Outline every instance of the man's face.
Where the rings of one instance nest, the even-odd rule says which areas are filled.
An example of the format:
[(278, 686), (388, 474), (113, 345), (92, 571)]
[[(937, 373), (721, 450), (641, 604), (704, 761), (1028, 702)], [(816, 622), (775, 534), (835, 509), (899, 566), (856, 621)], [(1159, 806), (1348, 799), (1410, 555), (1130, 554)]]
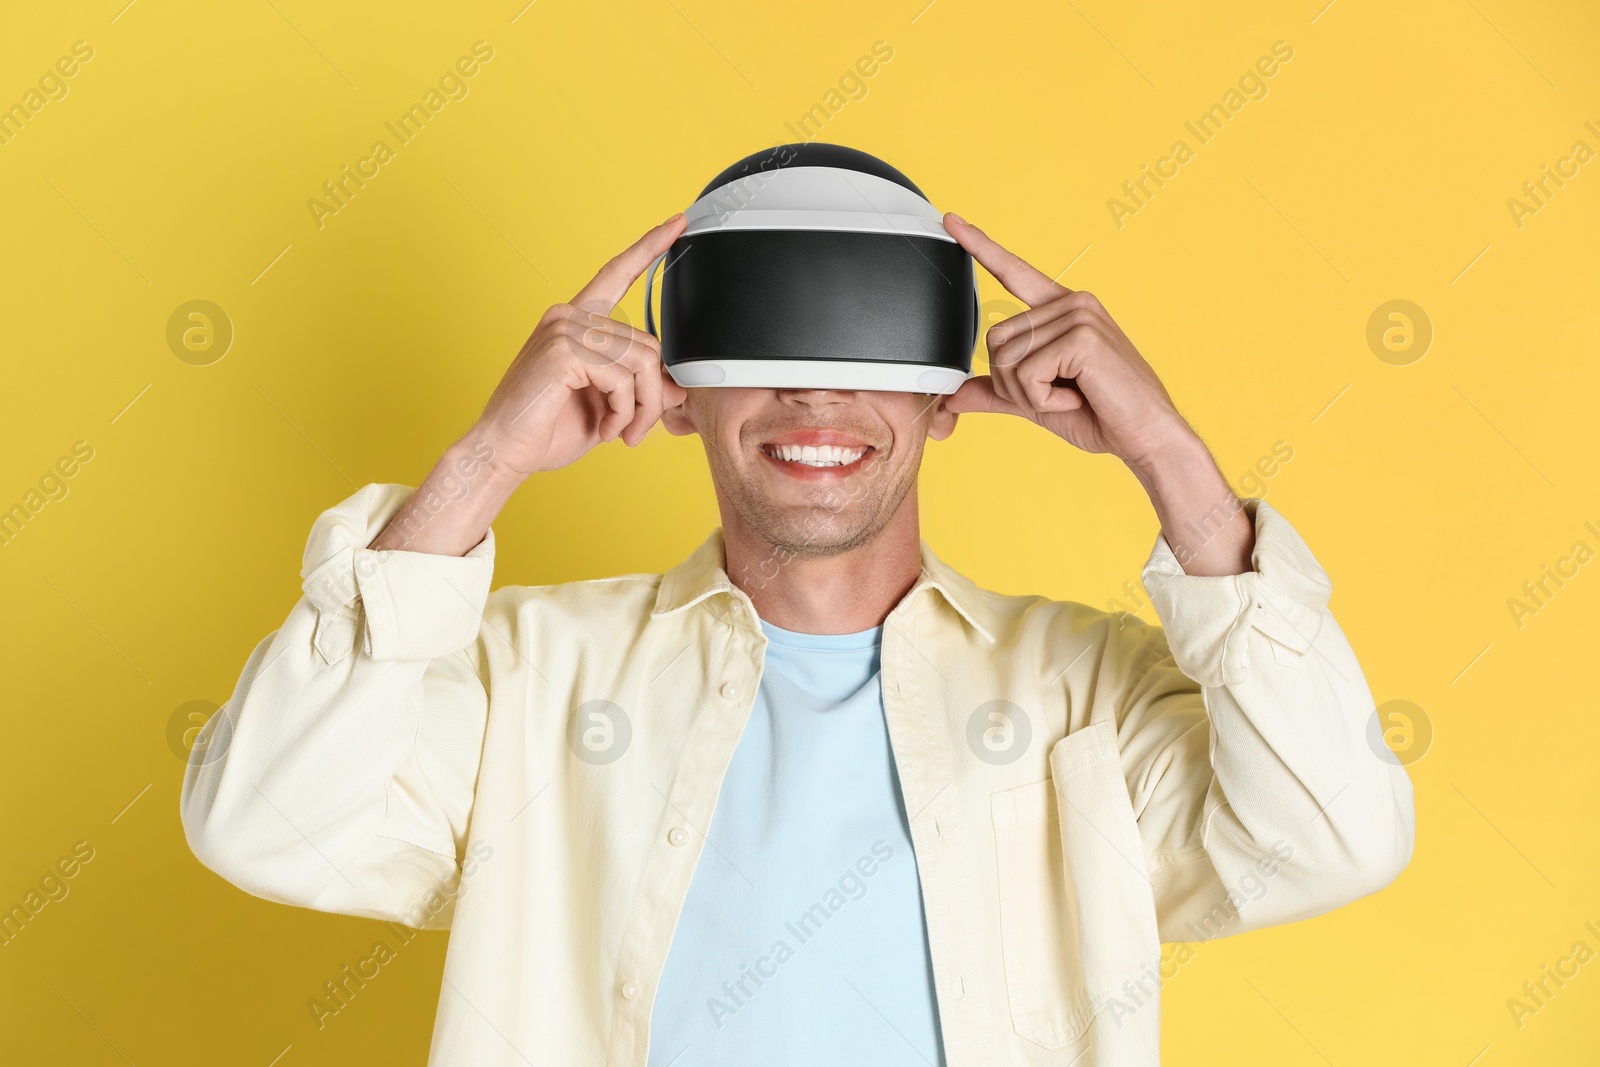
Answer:
[(664, 423), (672, 434), (699, 433), (717, 491), (752, 531), (776, 549), (796, 558), (817, 558), (841, 553), (868, 542), (889, 522), (914, 486), (926, 439), (942, 440), (953, 431), (957, 416), (947, 411), (941, 396), (902, 392), (806, 389), (690, 388), (683, 404), (662, 414)]

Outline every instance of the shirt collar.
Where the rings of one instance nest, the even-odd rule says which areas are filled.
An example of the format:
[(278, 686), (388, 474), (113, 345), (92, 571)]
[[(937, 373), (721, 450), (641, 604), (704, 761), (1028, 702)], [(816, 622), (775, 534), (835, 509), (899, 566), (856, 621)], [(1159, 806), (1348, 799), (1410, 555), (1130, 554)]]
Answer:
[[(753, 608), (747, 594), (734, 585), (725, 569), (725, 545), (721, 527), (716, 527), (687, 557), (664, 574), (660, 583), (651, 615), (657, 617), (681, 611), (715, 594), (724, 594), (741, 600)], [(989, 642), (994, 643), (999, 628), (997, 618), (984, 590), (940, 559), (925, 542), (920, 541), (921, 573), (902, 601), (902, 605), (909, 603), (926, 588), (935, 589), (960, 616)]]

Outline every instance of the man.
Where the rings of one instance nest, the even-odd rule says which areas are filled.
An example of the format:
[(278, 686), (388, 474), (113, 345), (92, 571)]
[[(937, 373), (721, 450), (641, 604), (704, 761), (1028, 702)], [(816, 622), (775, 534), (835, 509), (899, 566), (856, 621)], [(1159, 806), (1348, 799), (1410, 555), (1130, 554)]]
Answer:
[[(204, 864), (244, 890), (274, 901), (452, 932), (430, 1064), (1157, 1064), (1160, 942), (1201, 940), (1315, 915), (1387, 886), (1409, 862), (1415, 829), (1411, 785), (1402, 767), (1369, 749), (1373, 701), (1355, 656), (1327, 607), (1330, 581), (1289, 522), (1263, 501), (1238, 499), (1147, 363), (1093, 295), (1064, 288), (952, 213), (945, 229), (1029, 309), (987, 332), (990, 371), (947, 395), (813, 389), (680, 388), (663, 369), (657, 339), (608, 316), (640, 273), (683, 232), (680, 213), (613, 258), (572, 301), (549, 308), (470, 429), (417, 488), (373, 483), (318, 517), (304, 554), (303, 596), (280, 629), (257, 646), (229, 703), (203, 730), (186, 775), (181, 809), (189, 843)], [(1143, 576), (1162, 627), (1068, 602), (980, 590), (919, 540), (917, 474), (925, 441), (948, 439), (963, 411), (1025, 417), (1079, 449), (1115, 455), (1145, 487), (1161, 528)], [(616, 437), (635, 447), (656, 422), (703, 441), (723, 525), (670, 572), (490, 591), (496, 515), (516, 488)], [(583, 515), (550, 515), (550, 537), (583, 536)]]

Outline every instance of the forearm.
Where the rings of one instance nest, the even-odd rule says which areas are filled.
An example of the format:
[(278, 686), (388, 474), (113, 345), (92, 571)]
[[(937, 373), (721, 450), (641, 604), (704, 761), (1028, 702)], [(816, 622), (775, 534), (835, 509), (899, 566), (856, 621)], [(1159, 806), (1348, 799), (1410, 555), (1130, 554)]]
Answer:
[[(1119, 631), (1136, 663), (1155, 640), (1170, 653), (1131, 688), (1138, 700), (1121, 715), (1125, 752), (1147, 754), (1126, 768), (1130, 783), (1146, 783), (1141, 824), (1155, 853), (1175, 857), (1156, 880), (1163, 889), (1163, 940), (1189, 940), (1190, 921), (1215, 929), (1206, 916), (1239, 907), (1243, 913), (1226, 921), (1224, 932), (1236, 932), (1323, 912), (1390, 883), (1409, 860), (1416, 828), (1412, 787), (1403, 767), (1389, 755), (1374, 731), (1374, 700), (1353, 648), (1328, 608), (1333, 583), (1296, 530), (1265, 501), (1251, 501), (1245, 511), (1253, 526), (1252, 569), (1234, 576), (1188, 575), (1171, 550), (1158, 542), (1142, 575), (1161, 625), (1158, 639), (1136, 626)], [(1192, 851), (1197, 840), (1220, 881), (1208, 887)], [(1272, 879), (1266, 892), (1243, 893), (1265, 874)], [(1249, 899), (1219, 905), (1224, 889)], [(1283, 866), (1258, 867), (1274, 853)]]
[(502, 463), (488, 434), (476, 427), (452, 444), (382, 532), (369, 547), (375, 550), (396, 550), (460, 556), (481, 542), (504, 504), (527, 477)]
[[(1174, 781), (1171, 792), (1158, 780), (1144, 809), (1146, 822), (1161, 845), (1152, 850), (1165, 858), (1150, 875), (1163, 894), (1160, 910), (1162, 940), (1191, 940), (1236, 933), (1320, 914), (1392, 883), (1410, 859), (1416, 829), (1412, 786), (1403, 767), (1372, 752), (1367, 731), (1373, 705), (1368, 686), (1342, 631), (1328, 614), (1304, 652), (1272, 648), (1272, 640), (1251, 630), (1239, 638), (1248, 647), (1248, 677), (1189, 696), (1170, 661), (1144, 681), (1150, 700), (1137, 714), (1171, 720), (1163, 728), (1174, 737), (1158, 763)], [(1183, 771), (1210, 764), (1211, 776)], [(1204, 863), (1189, 848), (1197, 841), (1203, 846)], [(1195, 722), (1202, 714), (1210, 729)]]
[(1250, 633), (1250, 677), (1243, 683), (1207, 690), (1205, 702), (1212, 729), (1211, 756), (1214, 773), (1201, 834), (1207, 855), (1227, 886), (1251, 885), (1249, 872), (1271, 851), (1282, 863), (1266, 886), (1245, 902), (1233, 932), (1317, 915), (1389, 885), (1410, 860), (1415, 833), (1414, 792), (1404, 767), (1374, 752), (1368, 729), (1373, 713), (1373, 699), (1354, 652), (1333, 617), (1328, 612), (1305, 653), (1271, 649), (1268, 637)]
[[(281, 627), (255, 647), (228, 703), (203, 728), (185, 772), (179, 807), (187, 841), (200, 862), (236, 886), (270, 901), (328, 911), (398, 918), (404, 907), (449, 877), (456, 821), (464, 826), (467, 802), (455, 790), (424, 812), (393, 803), (393, 792), (437, 798), (434, 786), (417, 787), (422, 715), (447, 716), (462, 735), (481, 729), (487, 701), (467, 659), (373, 661), (357, 652), (327, 665), (315, 651), (313, 635), (320, 616), (309, 600), (302, 598)], [(464, 777), (451, 768), (447, 780)]]
[(314, 524), (301, 563), (301, 596), (281, 626), (257, 645), (224, 708), (213, 715), (194, 745), (185, 776), (180, 809), (189, 845), (203, 864), (245, 890), (282, 903), (404, 921), (415, 901), (450, 878), (466, 832), (487, 712), (487, 694), (472, 649), (487, 609), (493, 564), (493, 532), (463, 557), (365, 549), (413, 493), (403, 484), (373, 484), (323, 512)]
[(1161, 524), (1161, 530), (1186, 573), (1198, 576), (1236, 575), (1251, 570), (1254, 545), (1253, 524), (1203, 442), (1192, 433), (1146, 464), (1129, 466), (1147, 492)]

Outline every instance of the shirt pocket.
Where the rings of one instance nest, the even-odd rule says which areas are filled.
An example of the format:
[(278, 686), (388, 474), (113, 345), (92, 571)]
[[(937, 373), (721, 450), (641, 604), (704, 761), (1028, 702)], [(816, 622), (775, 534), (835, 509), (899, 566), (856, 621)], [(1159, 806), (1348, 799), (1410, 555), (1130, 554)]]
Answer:
[(1160, 951), (1154, 891), (1112, 724), (1102, 719), (1069, 734), (1052, 749), (1050, 761), (1056, 796), (1061, 805), (1063, 851), (1083, 932), (1082, 956), (1088, 996), (1097, 1009), (1113, 996), (1125, 996), (1129, 981), (1137, 988), (1158, 970)]
[(1122, 994), (1125, 982), (1137, 982), (1156, 972), (1160, 956), (1153, 897), (1137, 825), (1120, 767), (1111, 725), (1101, 721), (1072, 732), (1055, 745), (1050, 755), (1051, 779), (999, 792), (990, 797), (998, 860), (1002, 954), (1013, 1027), (1019, 1035), (1042, 1047), (1057, 1049), (1081, 1039), (1108, 1001)]
[(997, 875), (1003, 968), (1013, 1027), (1021, 1037), (1047, 1048), (1059, 1048), (1085, 1032), (1094, 1014), (1079, 960), (1080, 933), (1077, 908), (1072, 905), (1073, 888), (1067, 879), (1057, 811), (1050, 779), (995, 793), (990, 799), (998, 862)]

